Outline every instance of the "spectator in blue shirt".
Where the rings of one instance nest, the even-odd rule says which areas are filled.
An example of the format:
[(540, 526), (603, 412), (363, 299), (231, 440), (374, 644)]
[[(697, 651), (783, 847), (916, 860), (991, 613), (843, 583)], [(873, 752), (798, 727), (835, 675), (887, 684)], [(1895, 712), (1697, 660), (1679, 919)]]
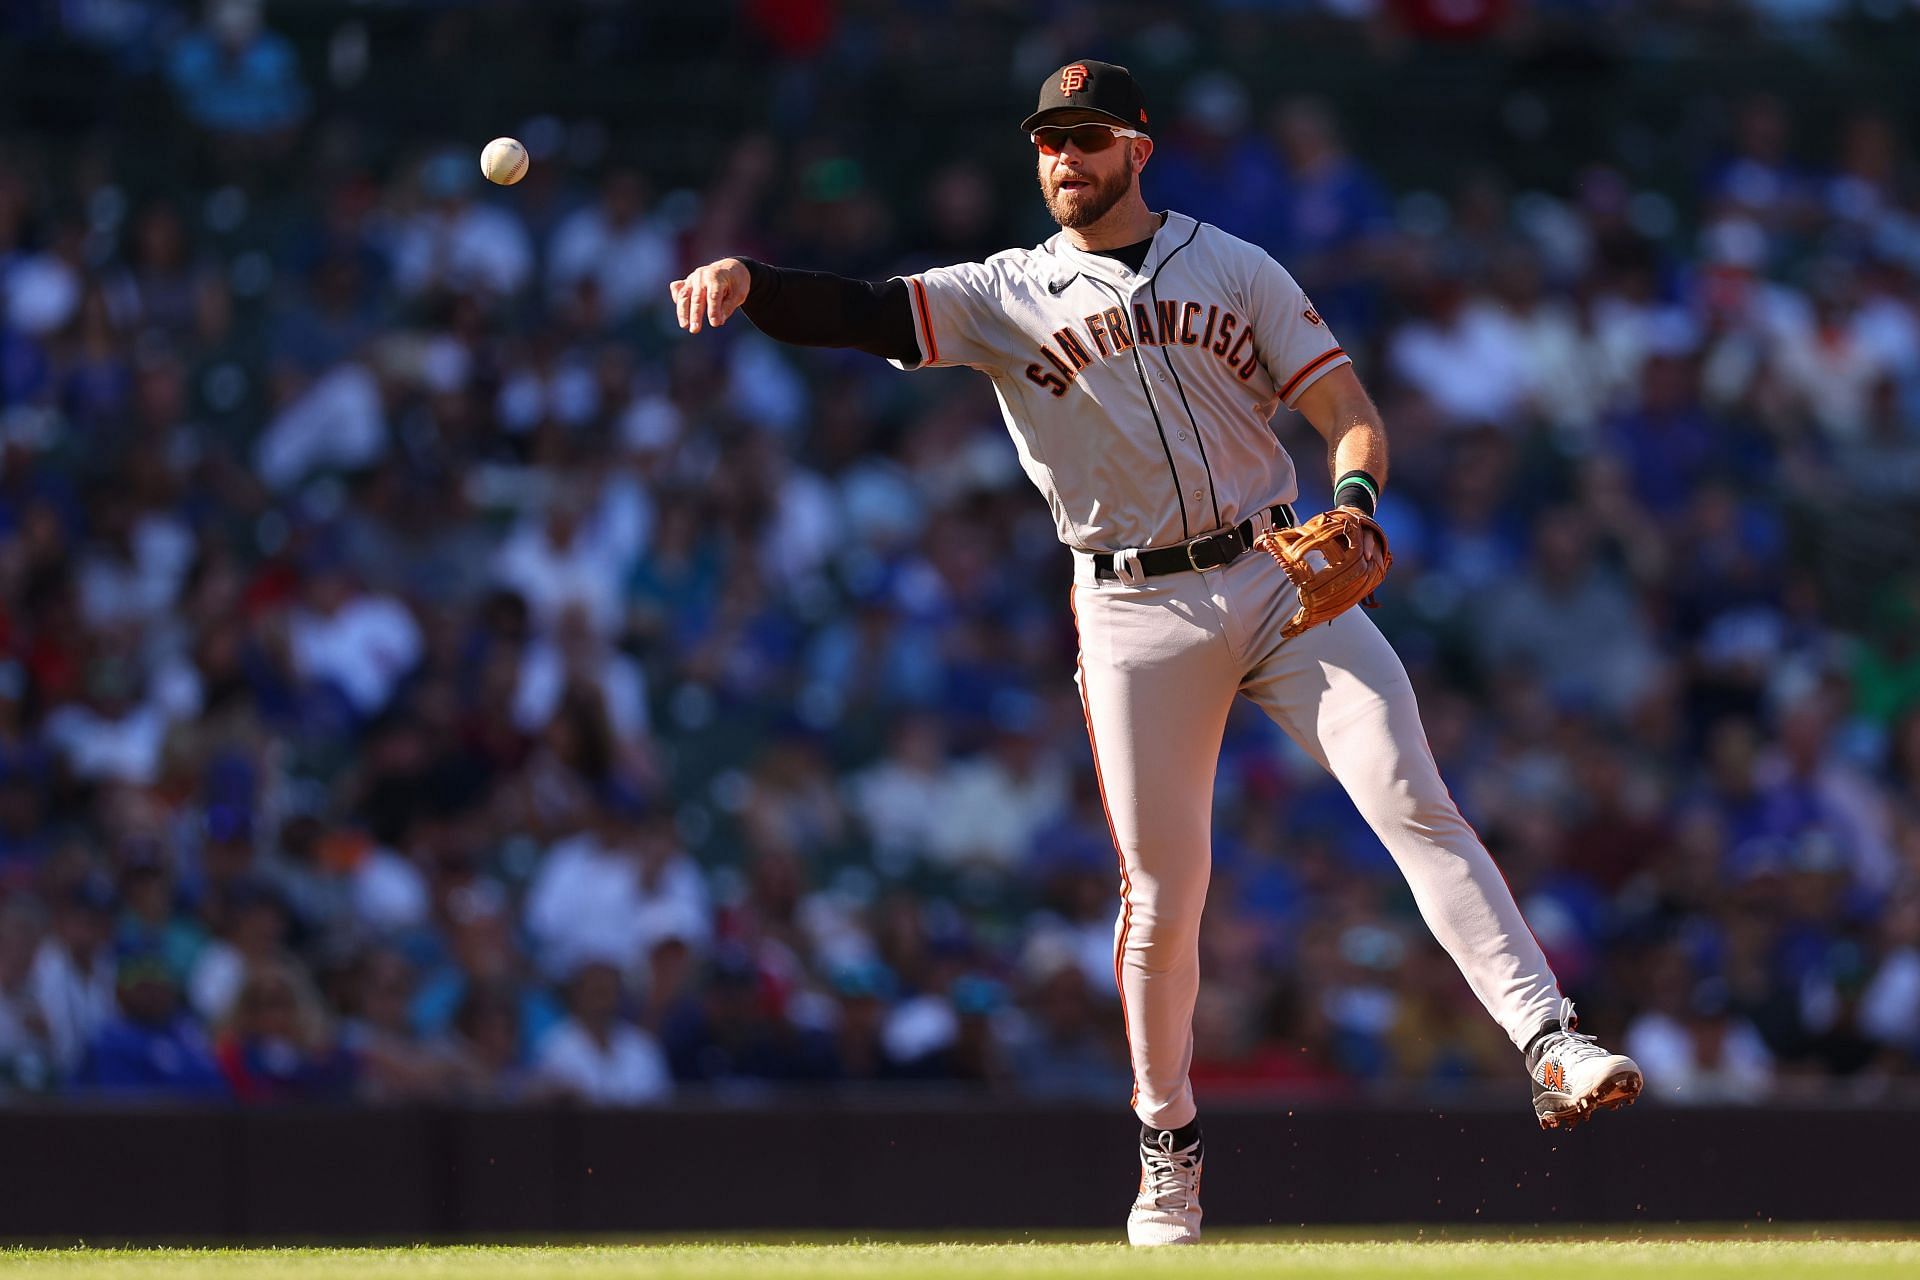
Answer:
[(82, 1088), (103, 1092), (199, 1099), (224, 1099), (230, 1095), (203, 1029), (180, 1006), (178, 987), (165, 958), (157, 951), (140, 951), (124, 956), (117, 970), (117, 987), (120, 1015), (105, 1025), (91, 1042), (78, 1082)]
[(197, 124), (217, 134), (259, 137), (283, 133), (298, 125), (308, 110), (308, 93), (302, 81), (296, 55), (289, 41), (263, 27), (258, 0), (210, 0), (206, 25), (184, 37), (173, 51), (169, 73), (186, 113)]
[(1281, 257), (1335, 332), (1369, 331), (1375, 326), (1379, 274), (1374, 245), (1391, 227), (1387, 196), (1372, 173), (1347, 151), (1332, 109), (1316, 98), (1298, 98), (1284, 104), (1273, 115), (1273, 132), (1286, 160), (1283, 224), (1274, 252)]
[(1151, 183), (1156, 197), (1242, 238), (1271, 249), (1285, 234), (1289, 195), (1281, 158), (1267, 141), (1246, 127), (1250, 108), (1247, 92), (1237, 80), (1223, 72), (1210, 72), (1196, 78), (1185, 90), (1179, 122), (1155, 158)]

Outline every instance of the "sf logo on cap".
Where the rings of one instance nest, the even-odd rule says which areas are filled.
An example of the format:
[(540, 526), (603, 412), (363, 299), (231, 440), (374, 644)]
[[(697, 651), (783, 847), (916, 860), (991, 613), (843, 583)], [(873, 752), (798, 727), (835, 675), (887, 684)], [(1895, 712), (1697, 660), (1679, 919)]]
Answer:
[(1063, 69), (1061, 80), (1061, 92), (1066, 93), (1076, 93), (1084, 87), (1087, 76), (1087, 68), (1082, 64), (1074, 64)]

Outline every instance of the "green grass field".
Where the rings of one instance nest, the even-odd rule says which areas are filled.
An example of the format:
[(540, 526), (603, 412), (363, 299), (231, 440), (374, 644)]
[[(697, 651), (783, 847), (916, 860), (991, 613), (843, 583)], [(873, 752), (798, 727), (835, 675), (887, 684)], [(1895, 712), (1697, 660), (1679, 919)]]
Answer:
[(1177, 1276), (1185, 1280), (1260, 1276), (1416, 1280), (1432, 1277), (1525, 1277), (1575, 1275), (1600, 1280), (1739, 1276), (1742, 1280), (1920, 1276), (1920, 1234), (1801, 1229), (1694, 1237), (1658, 1235), (1451, 1238), (1403, 1231), (1366, 1237), (1304, 1233), (1282, 1237), (1228, 1237), (1197, 1249), (1136, 1251), (1111, 1243), (914, 1243), (879, 1241), (800, 1243), (647, 1243), (558, 1247), (427, 1247), (380, 1249), (19, 1249), (0, 1251), (0, 1276), (82, 1280), (238, 1280), (253, 1276), (305, 1280), (609, 1280), (626, 1277), (670, 1277), (691, 1280), (780, 1280), (799, 1278), (1092, 1277)]

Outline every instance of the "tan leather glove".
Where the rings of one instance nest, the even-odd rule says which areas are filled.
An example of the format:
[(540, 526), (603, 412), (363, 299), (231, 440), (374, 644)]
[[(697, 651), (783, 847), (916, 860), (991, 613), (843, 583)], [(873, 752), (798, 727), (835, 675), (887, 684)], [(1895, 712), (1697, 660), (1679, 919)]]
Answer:
[[(1330, 621), (1360, 602), (1374, 608), (1373, 592), (1383, 581), (1392, 563), (1385, 533), (1373, 519), (1354, 508), (1342, 507), (1317, 515), (1298, 527), (1270, 529), (1255, 540), (1255, 546), (1275, 557), (1299, 591), (1300, 607), (1282, 630), (1283, 637), (1292, 638), (1317, 625)], [(1379, 556), (1370, 560), (1362, 551), (1362, 530), (1370, 530), (1378, 540)]]

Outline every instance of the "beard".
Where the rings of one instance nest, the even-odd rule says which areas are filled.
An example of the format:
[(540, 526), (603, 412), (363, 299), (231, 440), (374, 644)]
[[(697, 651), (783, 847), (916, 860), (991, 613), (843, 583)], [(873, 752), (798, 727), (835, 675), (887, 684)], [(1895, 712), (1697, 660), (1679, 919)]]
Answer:
[(1062, 228), (1081, 229), (1096, 223), (1114, 208), (1127, 194), (1131, 187), (1133, 175), (1130, 168), (1124, 168), (1104, 178), (1084, 171), (1077, 175), (1090, 183), (1086, 188), (1070, 191), (1057, 186), (1050, 187), (1047, 175), (1042, 171), (1038, 176), (1044, 200), (1053, 218)]

